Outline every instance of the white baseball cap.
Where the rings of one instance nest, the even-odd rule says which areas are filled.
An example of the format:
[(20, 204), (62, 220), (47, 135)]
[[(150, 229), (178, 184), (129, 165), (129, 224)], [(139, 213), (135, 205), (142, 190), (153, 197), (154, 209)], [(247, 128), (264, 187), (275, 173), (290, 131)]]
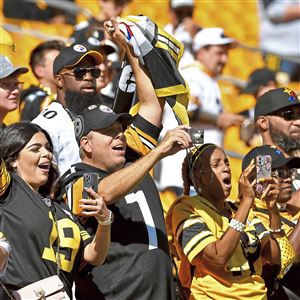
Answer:
[(170, 0), (170, 5), (172, 9), (175, 9), (181, 7), (194, 7), (194, 0)]
[(196, 52), (200, 49), (206, 46), (211, 45), (222, 45), (233, 44), (236, 42), (235, 39), (228, 37), (224, 34), (224, 29), (215, 27), (213, 28), (205, 28), (201, 30), (195, 35), (193, 43), (193, 51)]

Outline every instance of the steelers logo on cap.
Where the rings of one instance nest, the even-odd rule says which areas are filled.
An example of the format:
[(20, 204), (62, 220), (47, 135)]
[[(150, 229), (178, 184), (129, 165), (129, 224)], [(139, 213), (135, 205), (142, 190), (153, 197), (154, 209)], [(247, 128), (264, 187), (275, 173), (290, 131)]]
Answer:
[(100, 105), (99, 109), (103, 112), (108, 113), (113, 113), (113, 111), (108, 107), (104, 105)]
[(74, 131), (76, 139), (78, 139), (82, 134), (84, 130), (84, 125), (83, 120), (81, 116), (77, 116), (73, 122), (74, 124)]
[(87, 48), (84, 46), (80, 44), (77, 44), (73, 46), (74, 51), (79, 52), (87, 52)]

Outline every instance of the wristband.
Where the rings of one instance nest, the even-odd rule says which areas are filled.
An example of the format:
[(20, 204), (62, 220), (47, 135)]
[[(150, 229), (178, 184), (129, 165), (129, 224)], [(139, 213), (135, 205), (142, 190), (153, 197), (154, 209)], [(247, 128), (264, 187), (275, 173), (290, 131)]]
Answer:
[(104, 225), (111, 225), (109, 224), (113, 223), (114, 218), (113, 214), (111, 210), (109, 210), (109, 215), (108, 219), (104, 221), (99, 221), (98, 219), (98, 224), (106, 226)]
[(236, 230), (241, 233), (243, 233), (244, 230), (246, 226), (241, 222), (235, 219), (231, 219), (230, 223), (229, 224), (230, 227)]

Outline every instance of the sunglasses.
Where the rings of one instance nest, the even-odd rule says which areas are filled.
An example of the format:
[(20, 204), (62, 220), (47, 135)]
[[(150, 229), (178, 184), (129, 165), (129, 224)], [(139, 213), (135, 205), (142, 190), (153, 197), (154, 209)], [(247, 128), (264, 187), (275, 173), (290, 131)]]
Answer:
[(97, 67), (76, 67), (73, 69), (73, 73), (65, 72), (61, 73), (61, 75), (67, 75), (74, 76), (76, 80), (81, 81), (84, 77), (86, 74), (90, 72), (93, 78), (99, 78), (100, 74), (101, 74), (101, 70)]
[(281, 117), (285, 120), (288, 121), (296, 120), (300, 119), (300, 109), (295, 109), (293, 110), (288, 110), (275, 113), (271, 114), (273, 115)]
[(289, 170), (282, 169), (278, 169), (272, 172), (272, 176), (277, 177), (275, 178), (282, 179), (291, 178), (293, 180), (295, 179), (297, 174), (297, 169), (295, 168), (293, 168)]

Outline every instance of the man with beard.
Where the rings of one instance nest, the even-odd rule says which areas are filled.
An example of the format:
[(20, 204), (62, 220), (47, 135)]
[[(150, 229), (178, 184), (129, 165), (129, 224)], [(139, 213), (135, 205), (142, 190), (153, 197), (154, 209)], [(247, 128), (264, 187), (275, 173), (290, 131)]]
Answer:
[[(300, 102), (295, 92), (287, 88), (277, 88), (269, 91), (259, 97), (255, 107), (255, 111), (254, 115), (256, 123), (259, 129), (264, 144), (274, 145), (281, 149), (286, 157), (300, 157)], [(299, 275), (300, 265), (298, 264), (290, 269), (281, 282), (288, 297), (287, 299), (299, 299), (300, 292), (299, 287)], [(289, 211), (293, 211), (295, 215), (300, 213), (300, 178), (299, 169), (298, 169), (293, 185), (294, 190), (291, 198), (287, 203), (287, 204), (280, 207), (281, 212)]]
[(63, 174), (72, 164), (81, 161), (77, 150), (78, 148), (74, 134), (73, 135), (74, 128), (72, 120), (72, 115), (77, 113), (74, 109), (80, 110), (94, 103), (91, 100), (86, 103), (72, 103), (72, 99), (68, 99), (66, 95), (67, 91), (86, 93), (97, 103), (101, 103), (100, 96), (97, 101), (96, 90), (96, 79), (100, 76), (101, 72), (98, 66), (102, 63), (103, 59), (102, 55), (97, 51), (90, 50), (83, 44), (74, 44), (70, 46), (63, 48), (59, 55), (55, 59), (53, 65), (53, 74), (57, 90), (57, 99), (53, 102), (35, 118), (32, 122), (39, 125), (48, 132), (52, 139), (53, 145), (54, 162), (57, 164), (60, 174)]

